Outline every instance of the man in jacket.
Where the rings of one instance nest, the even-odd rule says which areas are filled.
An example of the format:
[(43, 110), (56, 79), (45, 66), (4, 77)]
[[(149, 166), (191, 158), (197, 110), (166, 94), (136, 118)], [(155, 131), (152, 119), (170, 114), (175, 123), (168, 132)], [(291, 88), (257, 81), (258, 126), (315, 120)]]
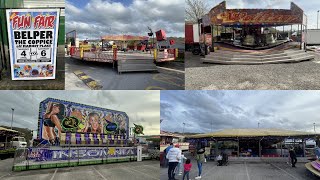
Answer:
[(167, 160), (166, 156), (169, 151), (173, 146), (173, 143), (169, 143), (171, 144), (164, 150), (164, 156), (163, 160), (164, 158), (163, 162), (164, 160), (163, 164), (164, 168), (167, 168), (168, 166), (168, 158)]
[(295, 165), (297, 162), (296, 154), (293, 146), (291, 146), (291, 149), (289, 151), (290, 156), (292, 165), (292, 167), (295, 167)]
[(175, 147), (171, 148), (168, 152), (166, 156), (167, 160), (168, 158), (169, 163), (168, 174), (169, 180), (177, 180), (175, 179), (175, 175), (174, 171), (179, 162), (181, 158), (181, 150), (179, 149), (179, 145), (175, 145)]

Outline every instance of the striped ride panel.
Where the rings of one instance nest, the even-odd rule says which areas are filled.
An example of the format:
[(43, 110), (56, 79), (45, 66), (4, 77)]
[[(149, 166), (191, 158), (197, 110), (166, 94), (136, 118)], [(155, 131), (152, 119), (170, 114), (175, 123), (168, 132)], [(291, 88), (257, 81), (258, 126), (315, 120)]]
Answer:
[(112, 135), (87, 133), (72, 133), (68, 132), (66, 133), (61, 133), (61, 137), (60, 142), (61, 145), (65, 144), (82, 145), (120, 145), (122, 146), (127, 145), (128, 141), (121, 135)]

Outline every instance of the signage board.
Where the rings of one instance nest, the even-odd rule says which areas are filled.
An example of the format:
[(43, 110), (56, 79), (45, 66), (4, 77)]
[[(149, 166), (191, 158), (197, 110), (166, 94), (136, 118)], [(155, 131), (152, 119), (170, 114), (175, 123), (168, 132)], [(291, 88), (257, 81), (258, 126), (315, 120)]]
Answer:
[(11, 68), (12, 80), (32, 80), (51, 79), (55, 79), (56, 69), (56, 63), (57, 47), (59, 24), (59, 9), (6, 9), (8, 35), (10, 55)]

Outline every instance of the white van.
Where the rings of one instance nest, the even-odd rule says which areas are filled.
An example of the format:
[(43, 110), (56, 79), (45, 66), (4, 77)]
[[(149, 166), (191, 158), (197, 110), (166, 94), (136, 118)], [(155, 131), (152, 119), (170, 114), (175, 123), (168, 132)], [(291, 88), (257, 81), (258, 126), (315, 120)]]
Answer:
[(24, 137), (13, 137), (11, 141), (11, 143), (12, 147), (16, 148), (23, 147), (27, 147), (27, 143)]

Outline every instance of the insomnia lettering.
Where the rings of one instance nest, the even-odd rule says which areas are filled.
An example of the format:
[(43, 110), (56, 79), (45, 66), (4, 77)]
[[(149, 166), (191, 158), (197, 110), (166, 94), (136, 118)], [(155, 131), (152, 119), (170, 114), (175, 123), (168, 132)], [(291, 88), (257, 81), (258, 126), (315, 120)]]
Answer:
[(39, 37), (41, 39), (52, 39), (53, 37), (53, 32), (51, 31), (32, 31), (34, 32), (30, 31), (14, 31), (14, 38), (17, 39), (37, 39)]
[(107, 157), (119, 157), (124, 156), (135, 155), (136, 154), (135, 150), (130, 148), (126, 149), (115, 148), (115, 150), (114, 151), (106, 148), (107, 149), (84, 149), (74, 150), (70, 150), (70, 152), (67, 150), (53, 150), (52, 153), (52, 160), (59, 160), (69, 158), (83, 158), (85, 159)]

